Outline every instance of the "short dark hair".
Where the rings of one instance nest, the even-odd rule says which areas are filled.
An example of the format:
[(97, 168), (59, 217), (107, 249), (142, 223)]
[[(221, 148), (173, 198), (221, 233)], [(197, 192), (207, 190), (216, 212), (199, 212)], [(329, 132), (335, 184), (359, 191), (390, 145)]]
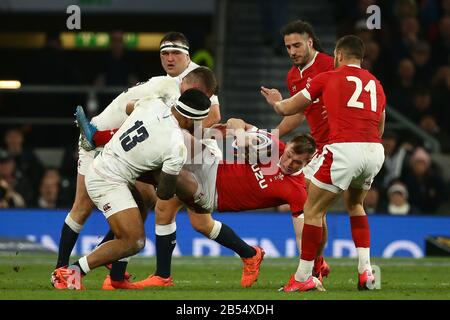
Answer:
[(192, 77), (192, 80), (198, 82), (202, 84), (206, 90), (208, 95), (210, 96), (214, 94), (217, 94), (218, 86), (216, 78), (213, 72), (209, 68), (204, 66), (199, 66), (201, 67), (196, 68), (188, 73), (188, 74), (184, 77), (189, 79), (190, 82)]
[(307, 153), (311, 155), (315, 153), (316, 149), (316, 145), (314, 140), (310, 134), (304, 133), (296, 136), (287, 143), (293, 145), (293, 151), (298, 155)]
[(336, 51), (341, 50), (346, 58), (355, 58), (361, 60), (362, 60), (365, 54), (365, 47), (364, 43), (360, 37), (353, 35), (347, 35), (342, 37), (337, 41), (336, 46)]
[(317, 36), (316, 36), (312, 26), (307, 22), (300, 20), (296, 20), (287, 24), (281, 28), (280, 32), (283, 37), (290, 34), (296, 33), (300, 34), (304, 34), (306, 33), (313, 41), (313, 48), (319, 52), (323, 52), (324, 51)]
[(179, 32), (172, 31), (167, 33), (166, 33), (160, 42), (160, 47), (161, 45), (161, 44), (167, 41), (172, 41), (170, 42), (176, 41), (180, 42), (188, 47), (190, 47), (189, 42), (185, 35), (183, 33)]

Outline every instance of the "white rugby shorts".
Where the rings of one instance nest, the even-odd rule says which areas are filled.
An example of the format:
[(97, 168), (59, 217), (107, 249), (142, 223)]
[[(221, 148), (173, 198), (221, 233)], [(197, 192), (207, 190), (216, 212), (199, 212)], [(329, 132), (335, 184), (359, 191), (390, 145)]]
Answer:
[(315, 185), (323, 189), (336, 193), (346, 190), (350, 187), (357, 189), (369, 190), (374, 179), (382, 167), (384, 160), (384, 149), (381, 143), (365, 143), (354, 142), (350, 143), (336, 143), (324, 146), (323, 151), (318, 160), (318, 166), (311, 180)]
[(195, 203), (204, 209), (210, 212), (214, 211), (217, 207), (217, 200), (216, 183), (218, 166), (222, 156), (221, 152), (217, 152), (219, 149), (215, 140), (212, 143), (210, 140), (203, 151), (202, 158), (203, 163), (199, 164), (185, 165), (185, 169), (191, 172), (198, 184), (197, 190), (194, 196)]
[(77, 168), (78, 174), (85, 176), (86, 176), (89, 167), (93, 161), (94, 160), (95, 150), (87, 151), (80, 147), (79, 148), (78, 155), (79, 155), (78, 159)]
[(115, 181), (101, 175), (92, 164), (85, 175), (85, 182), (87, 191), (90, 197), (99, 210), (103, 213), (106, 219), (118, 212), (129, 208), (138, 207), (127, 182)]
[(308, 163), (302, 170), (303, 173), (305, 177), (305, 179), (311, 180), (313, 176), (313, 175), (317, 168), (319, 163), (320, 153), (317, 151), (316, 151), (313, 156), (311, 160)]
[(103, 148), (103, 146), (97, 147), (95, 150), (87, 151), (81, 147), (79, 142), (77, 168), (78, 174), (85, 176), (87, 172), (89, 167), (93, 161), (95, 157)]

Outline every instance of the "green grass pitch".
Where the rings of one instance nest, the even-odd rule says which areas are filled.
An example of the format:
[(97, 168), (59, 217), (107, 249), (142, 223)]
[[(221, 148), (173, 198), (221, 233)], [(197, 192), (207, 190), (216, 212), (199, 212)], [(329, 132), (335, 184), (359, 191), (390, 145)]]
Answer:
[[(61, 291), (53, 289), (50, 284), (50, 276), (57, 255), (49, 255), (2, 253), (0, 257), (0, 299), (38, 299), (42, 300), (53, 299), (96, 299), (111, 299), (120, 300), (124, 299), (171, 300), (187, 299), (192, 300), (283, 300), (287, 299), (300, 300), (324, 300), (335, 299), (358, 300), (413, 299), (450, 299), (450, 258), (440, 258), (411, 259), (407, 258), (385, 259), (373, 259), (372, 263), (381, 267), (381, 290), (359, 292), (356, 288), (356, 269), (357, 261), (353, 259), (327, 259), (332, 269), (330, 277), (323, 282), (327, 292), (281, 293), (276, 290), (285, 283), (297, 267), (297, 258), (266, 258), (262, 265), (258, 282), (252, 288), (241, 288), (239, 284), (242, 264), (238, 257), (225, 257), (215, 258), (205, 257), (199, 258), (187, 257), (173, 258), (172, 271), (175, 286), (166, 288), (150, 288), (140, 291), (102, 291), (101, 286), (107, 272), (106, 268), (98, 268), (85, 277), (83, 281), (87, 291)], [(128, 269), (133, 275), (134, 280), (142, 280), (155, 269), (155, 258), (133, 258)]]

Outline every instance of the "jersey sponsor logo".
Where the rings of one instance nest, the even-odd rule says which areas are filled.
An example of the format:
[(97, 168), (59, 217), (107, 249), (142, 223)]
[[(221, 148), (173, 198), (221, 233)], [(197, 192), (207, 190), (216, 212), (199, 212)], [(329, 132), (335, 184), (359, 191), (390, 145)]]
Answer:
[(253, 164), (251, 167), (254, 174), (259, 185), (261, 189), (264, 189), (268, 187), (267, 183), (261, 170), (258, 166), (257, 164)]
[(103, 210), (105, 213), (112, 209), (111, 205), (109, 204), (111, 203), (107, 203), (103, 206)]
[(296, 85), (293, 85), (292, 88), (292, 92), (296, 92), (297, 90), (297, 89)]

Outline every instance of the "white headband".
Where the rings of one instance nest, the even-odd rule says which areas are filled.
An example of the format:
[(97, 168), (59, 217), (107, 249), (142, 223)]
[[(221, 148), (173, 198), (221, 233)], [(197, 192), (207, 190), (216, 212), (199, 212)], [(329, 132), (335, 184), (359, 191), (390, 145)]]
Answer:
[(175, 107), (177, 111), (187, 118), (191, 119), (198, 120), (206, 118), (209, 112), (210, 108), (209, 108), (205, 110), (198, 110), (190, 107), (178, 100), (177, 101)]
[(186, 45), (180, 42), (176, 42), (166, 41), (160, 45), (160, 52), (168, 51), (170, 50), (174, 50), (179, 51), (186, 54), (189, 54), (189, 47)]

